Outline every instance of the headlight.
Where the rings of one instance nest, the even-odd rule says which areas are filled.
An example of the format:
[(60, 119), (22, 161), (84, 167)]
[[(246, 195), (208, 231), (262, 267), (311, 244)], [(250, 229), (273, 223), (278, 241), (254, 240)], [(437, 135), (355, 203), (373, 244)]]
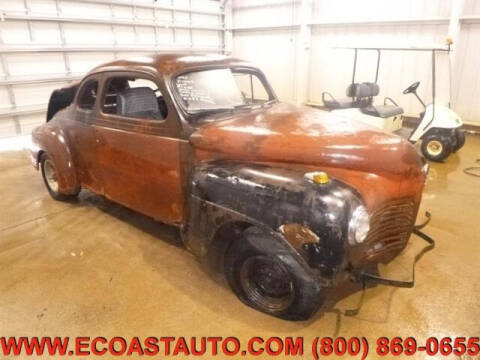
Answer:
[(353, 212), (350, 220), (348, 226), (348, 241), (350, 245), (353, 245), (361, 243), (365, 240), (368, 234), (370, 228), (369, 225), (369, 216), (367, 210), (364, 206), (358, 206)]

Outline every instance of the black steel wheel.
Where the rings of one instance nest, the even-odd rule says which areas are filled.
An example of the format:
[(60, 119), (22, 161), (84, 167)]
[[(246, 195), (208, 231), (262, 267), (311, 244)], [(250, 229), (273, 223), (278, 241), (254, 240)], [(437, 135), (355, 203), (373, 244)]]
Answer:
[(462, 148), (464, 145), (466, 140), (465, 133), (461, 130), (458, 127), (455, 131), (456, 142), (454, 147), (453, 148), (453, 152), (455, 152)]
[(240, 300), (249, 306), (268, 314), (288, 320), (304, 320), (309, 318), (318, 310), (325, 298), (325, 289), (318, 285), (315, 280), (306, 273), (304, 268), (296, 259), (283, 249), (278, 239), (272, 238), (268, 235), (254, 228), (249, 228), (244, 233), (243, 237), (234, 241), (228, 250), (225, 259), (225, 274), (229, 284)]
[(239, 266), (239, 283), (246, 298), (257, 307), (265, 311), (274, 313), (285, 311), (291, 304), (294, 298), (294, 289), (292, 280), (288, 271), (280, 261), (272, 257), (258, 255), (254, 255), (245, 259)]
[(421, 148), (423, 155), (429, 160), (437, 162), (443, 161), (445, 159), (451, 154), (452, 150), (452, 144), (448, 137), (443, 135), (433, 133), (435, 134), (429, 134), (422, 139), (422, 143)]
[(61, 201), (70, 201), (75, 200), (77, 196), (79, 191), (73, 194), (64, 194), (59, 191), (58, 173), (54, 164), (51, 158), (45, 153), (42, 153), (40, 161), (40, 166), (43, 180), (48, 191), (51, 197), (56, 200)]

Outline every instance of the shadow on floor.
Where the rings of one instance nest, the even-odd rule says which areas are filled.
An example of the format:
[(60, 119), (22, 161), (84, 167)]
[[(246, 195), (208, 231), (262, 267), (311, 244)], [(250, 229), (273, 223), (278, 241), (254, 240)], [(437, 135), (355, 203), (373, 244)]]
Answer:
[[(362, 321), (380, 323), (388, 322), (393, 297), (396, 289), (391, 289), (388, 296), (386, 309), (383, 314), (376, 313), (375, 319), (361, 314), (361, 309), (365, 299), (365, 292), (376, 285), (367, 286), (365, 291), (360, 283), (346, 281), (333, 290), (330, 290), (326, 301), (320, 310), (310, 320), (295, 322), (295, 326), (300, 328), (311, 326), (327, 314), (335, 314), (335, 328), (331, 336), (336, 337), (340, 332), (345, 314), (353, 310), (359, 313), (350, 318)], [(155, 238), (181, 249), (185, 249), (185, 255), (189, 254), (182, 244), (179, 228), (161, 223), (153, 219), (100, 196), (84, 190), (79, 196), (78, 205), (83, 206), (92, 206), (111, 216), (128, 224)], [(215, 306), (215, 298), (218, 294), (205, 295), (202, 291), (202, 279), (192, 279), (192, 284), (182, 284), (180, 279), (168, 278), (173, 284), (177, 284), (180, 290), (188, 292), (188, 296), (194, 297), (209, 306)], [(229, 286), (224, 278), (223, 274), (215, 273), (208, 267), (197, 261), (199, 277), (207, 277), (223, 290), (230, 292)], [(159, 265), (162, 255), (149, 252), (144, 255), (158, 271), (165, 270)], [(355, 294), (356, 302), (350, 309), (342, 310), (337, 307), (338, 302)], [(226, 309), (225, 313), (239, 321), (248, 323), (252, 320)], [(272, 321), (272, 326), (269, 330), (276, 331), (276, 321)]]
[(156, 221), (149, 217), (109, 200), (106, 198), (83, 189), (78, 198), (78, 204), (84, 204), (95, 207), (103, 212), (108, 214), (123, 222), (125, 222), (146, 233), (156, 238), (158, 238), (172, 245), (183, 248), (183, 244), (180, 237), (179, 228)]

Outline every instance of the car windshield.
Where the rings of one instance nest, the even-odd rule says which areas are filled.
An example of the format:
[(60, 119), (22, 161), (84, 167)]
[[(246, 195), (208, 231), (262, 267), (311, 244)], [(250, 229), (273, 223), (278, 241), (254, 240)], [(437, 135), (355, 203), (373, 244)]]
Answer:
[(181, 74), (175, 78), (175, 87), (183, 106), (188, 113), (209, 113), (215, 111), (232, 110), (241, 107), (247, 107), (251, 105), (264, 103), (272, 99), (263, 83), (255, 73), (244, 71), (235, 71), (229, 68), (220, 69), (197, 71)]

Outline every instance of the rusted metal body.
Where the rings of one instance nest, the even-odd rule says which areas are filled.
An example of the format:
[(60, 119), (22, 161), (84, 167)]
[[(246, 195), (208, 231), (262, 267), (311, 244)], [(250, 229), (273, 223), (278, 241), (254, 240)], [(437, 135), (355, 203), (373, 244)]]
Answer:
[[(125, 61), (116, 61), (93, 69), (81, 83), (62, 90), (69, 96), (91, 78), (99, 81), (98, 99), (105, 95), (105, 80), (113, 74), (128, 76), (141, 76), (155, 82), (162, 94), (169, 112), (164, 120), (131, 119), (103, 112), (98, 100), (90, 112), (79, 108), (76, 96), (68, 106), (56, 112), (48, 110), (51, 120), (34, 130), (32, 159), (37, 167), (41, 152), (47, 153), (54, 163), (57, 170), (60, 191), (65, 194), (74, 193), (83, 187), (161, 221), (181, 227), (186, 246), (197, 255), (221, 264), (223, 254), (230, 240), (252, 225), (262, 229), (283, 244), (283, 249), (302, 265), (306, 276), (325, 286), (335, 283), (347, 269), (390, 260), (404, 248), (412, 231), (425, 181), (424, 162), (411, 144), (397, 136), (316, 109), (272, 101), (267, 105), (251, 109), (216, 114), (201, 122), (192, 122), (179, 103), (171, 81), (179, 74), (198, 69), (244, 68), (266, 81), (260, 70), (243, 61), (219, 56), (160, 55)], [(365, 242), (354, 246), (347, 244), (346, 236), (351, 210), (360, 203), (366, 207), (371, 218), (370, 232)], [(323, 185), (308, 182), (303, 174), (320, 170), (328, 173), (330, 181)], [(314, 241), (291, 224), (300, 224), (318, 238)], [(266, 82), (267, 90), (275, 100), (273, 91)], [(280, 229), (283, 225), (289, 225), (283, 233)]]

